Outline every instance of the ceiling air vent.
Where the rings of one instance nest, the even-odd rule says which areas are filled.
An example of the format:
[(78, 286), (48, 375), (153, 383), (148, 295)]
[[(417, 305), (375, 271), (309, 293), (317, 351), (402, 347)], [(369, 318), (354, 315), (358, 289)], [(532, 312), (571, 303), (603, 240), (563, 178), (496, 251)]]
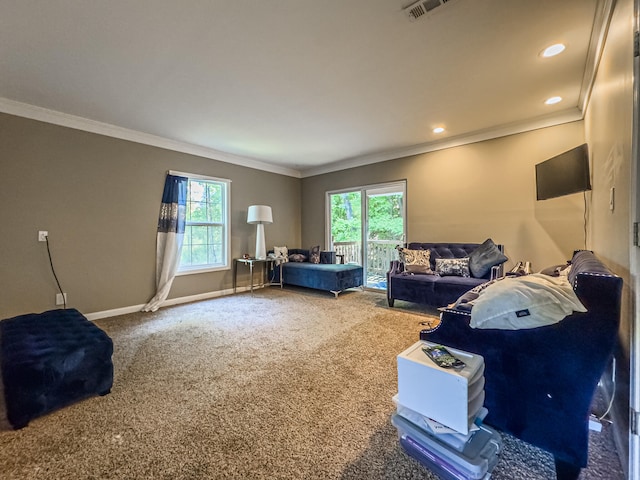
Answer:
[(420, 0), (413, 3), (403, 9), (404, 12), (408, 15), (410, 20), (414, 21), (440, 6), (448, 2), (450, 0)]

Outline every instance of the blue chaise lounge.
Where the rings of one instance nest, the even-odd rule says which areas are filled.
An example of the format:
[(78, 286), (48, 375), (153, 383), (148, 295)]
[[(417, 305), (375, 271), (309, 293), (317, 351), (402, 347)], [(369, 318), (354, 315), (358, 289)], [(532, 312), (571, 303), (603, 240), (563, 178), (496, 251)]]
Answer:
[[(301, 255), (307, 258), (303, 262), (289, 261), (281, 264), (283, 281), (284, 284), (292, 285), (321, 290), (328, 291), (334, 294), (336, 298), (343, 291), (350, 288), (363, 286), (363, 266), (352, 264), (335, 264), (335, 252), (324, 251), (320, 253), (320, 263), (310, 263), (309, 258), (309, 250), (301, 249), (288, 249), (289, 255)], [(273, 276), (273, 282), (280, 283), (280, 268), (276, 266)]]

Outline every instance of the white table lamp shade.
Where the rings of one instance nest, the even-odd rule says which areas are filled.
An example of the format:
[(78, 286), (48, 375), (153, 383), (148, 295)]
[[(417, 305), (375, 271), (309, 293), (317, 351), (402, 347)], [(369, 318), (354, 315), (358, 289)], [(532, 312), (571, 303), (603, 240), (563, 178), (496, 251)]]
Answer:
[(252, 224), (256, 224), (273, 223), (272, 215), (272, 211), (270, 206), (262, 205), (253, 205), (248, 208), (247, 223)]
[(247, 223), (252, 224), (256, 224), (256, 247), (255, 258), (260, 259), (266, 259), (266, 251), (264, 231), (264, 223), (273, 223), (271, 206), (261, 205), (253, 205), (249, 207), (247, 217)]

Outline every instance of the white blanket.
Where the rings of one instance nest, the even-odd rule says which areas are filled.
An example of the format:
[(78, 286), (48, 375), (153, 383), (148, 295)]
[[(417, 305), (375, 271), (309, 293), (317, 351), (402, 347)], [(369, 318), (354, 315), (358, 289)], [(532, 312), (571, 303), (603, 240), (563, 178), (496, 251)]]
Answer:
[(526, 276), (506, 278), (492, 284), (480, 292), (479, 297), (473, 301), (470, 323), (472, 328), (513, 330), (533, 328), (553, 324), (558, 322), (575, 311), (582, 312), (587, 311), (576, 295), (566, 276), (553, 277), (542, 274), (532, 274)]

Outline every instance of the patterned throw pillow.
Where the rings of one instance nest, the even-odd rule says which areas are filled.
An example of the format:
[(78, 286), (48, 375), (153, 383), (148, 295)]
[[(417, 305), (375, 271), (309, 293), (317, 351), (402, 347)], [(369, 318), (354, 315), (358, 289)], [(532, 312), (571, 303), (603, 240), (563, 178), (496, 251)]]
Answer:
[(452, 258), (454, 259), (439, 258), (435, 259), (436, 267), (436, 273), (442, 276), (453, 276), (468, 277), (470, 276), (469, 265), (469, 260), (468, 256), (463, 258)]
[(310, 263), (319, 264), (320, 262), (320, 246), (318, 245), (319, 246), (314, 246), (310, 248), (310, 255), (309, 259)]
[(291, 254), (290, 256), (289, 254), (288, 260), (291, 262), (296, 262), (301, 263), (306, 261), (307, 259), (307, 257), (305, 255), (301, 254)]
[(279, 259), (283, 259), (286, 263), (288, 260), (288, 247), (284, 246), (282, 247), (274, 246), (274, 253), (276, 258)]
[(400, 261), (404, 264), (406, 272), (416, 274), (433, 274), (430, 265), (430, 260), (431, 250), (412, 250), (401, 247), (397, 247), (399, 254)]

